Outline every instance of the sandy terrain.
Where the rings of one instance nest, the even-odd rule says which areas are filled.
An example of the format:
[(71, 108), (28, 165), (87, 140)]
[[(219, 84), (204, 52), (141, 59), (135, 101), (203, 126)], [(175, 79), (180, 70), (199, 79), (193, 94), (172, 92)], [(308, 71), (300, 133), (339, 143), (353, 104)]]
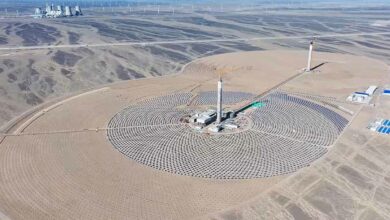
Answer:
[[(192, 12), (178, 9), (175, 16), (165, 10), (158, 16), (153, 8), (148, 8), (144, 13), (141, 7), (131, 13), (127, 7), (123, 9), (113, 8), (115, 16), (108, 9), (96, 8), (86, 9), (86, 16), (77, 18), (62, 19), (35, 20), (28, 18), (8, 18), (0, 20), (0, 47), (36, 46), (43, 45), (68, 45), (150, 41), (219, 39), (234, 38), (310, 36), (329, 34), (341, 34), (366, 32), (370, 33), (388, 31), (388, 27), (380, 22), (389, 18), (386, 8), (368, 10), (350, 9), (341, 11), (333, 8), (319, 8), (313, 12), (308, 9), (276, 10), (269, 11), (256, 8), (246, 8), (240, 11), (212, 12), (205, 10), (196, 10)], [(0, 126), (31, 108), (51, 99), (72, 94), (112, 82), (177, 73), (185, 63), (200, 57), (230, 52), (277, 49), (306, 49), (309, 39), (286, 39), (284, 40), (266, 40), (250, 42), (222, 42), (175, 44), (147, 46), (122, 46), (118, 47), (45, 49), (35, 50), (16, 50), (2, 51), (0, 55)], [(316, 49), (320, 51), (369, 56), (389, 63), (389, 35), (378, 36), (332, 37), (319, 39)]]
[[(264, 51), (260, 52), (234, 53), (202, 58), (187, 66), (182, 74), (156, 78), (135, 80), (113, 84), (48, 105), (17, 123), (0, 141), (0, 214), (13, 219), (189, 219), (195, 218), (208, 219), (342, 219), (350, 218), (365, 219), (387, 219), (390, 215), (388, 204), (388, 154), (389, 138), (367, 131), (366, 126), (371, 120), (388, 115), (389, 100), (382, 98), (376, 100), (381, 103), (376, 108), (345, 103), (345, 98), (351, 91), (360, 90), (371, 84), (382, 85), (388, 69), (386, 64), (369, 58), (329, 53), (315, 53), (315, 64), (327, 63), (312, 73), (299, 74), (305, 64), (307, 53), (303, 51)], [(295, 76), (299, 76), (275, 89), (297, 93), (309, 93), (319, 99), (352, 109), (355, 115), (350, 115), (333, 108), (352, 122), (335, 144), (328, 149), (328, 153), (308, 167), (288, 175), (257, 179), (237, 180), (218, 180), (181, 176), (157, 170), (140, 164), (119, 153), (107, 139), (107, 124), (115, 114), (131, 104), (153, 97), (176, 92), (200, 92), (215, 89), (216, 76), (212, 68), (224, 66), (237, 67), (241, 69), (224, 77), (226, 90), (241, 91), (260, 94)]]

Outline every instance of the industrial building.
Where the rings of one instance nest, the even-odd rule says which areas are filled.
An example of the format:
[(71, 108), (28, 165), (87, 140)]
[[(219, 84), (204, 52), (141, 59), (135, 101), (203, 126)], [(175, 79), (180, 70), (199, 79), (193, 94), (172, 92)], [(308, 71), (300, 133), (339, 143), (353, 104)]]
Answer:
[(390, 96), (390, 88), (387, 88), (383, 90), (383, 95), (388, 96)]
[(371, 86), (364, 92), (355, 92), (350, 95), (347, 99), (347, 101), (358, 103), (368, 104), (372, 98), (373, 94), (374, 94), (378, 87), (376, 86)]
[(36, 18), (55, 18), (64, 17), (79, 16), (83, 15), (83, 14), (79, 5), (78, 7), (78, 5), (74, 7), (74, 13), (72, 12), (72, 8), (69, 6), (65, 6), (59, 5), (56, 7), (55, 8), (54, 4), (48, 5), (47, 3), (45, 10), (43, 10), (40, 8), (35, 8), (35, 11), (33, 17)]
[(200, 114), (196, 114), (192, 117), (194, 122), (197, 123), (204, 125), (206, 125), (212, 122), (216, 119), (216, 111), (211, 109), (207, 111)]
[(380, 119), (376, 121), (375, 122), (370, 124), (368, 128), (369, 129), (372, 131), (377, 132), (381, 134), (390, 135), (390, 120), (386, 119)]

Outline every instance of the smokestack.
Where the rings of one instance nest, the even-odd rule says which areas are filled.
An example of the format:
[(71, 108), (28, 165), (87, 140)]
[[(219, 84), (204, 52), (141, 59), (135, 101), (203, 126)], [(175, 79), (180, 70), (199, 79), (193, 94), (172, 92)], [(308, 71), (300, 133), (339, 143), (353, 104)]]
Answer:
[(313, 49), (314, 41), (311, 41), (309, 50), (308, 61), (307, 65), (306, 72), (310, 72), (311, 71), (311, 67), (312, 53)]
[(217, 109), (217, 124), (220, 124), (221, 123), (222, 113), (222, 79), (220, 78), (218, 82), (218, 92)]

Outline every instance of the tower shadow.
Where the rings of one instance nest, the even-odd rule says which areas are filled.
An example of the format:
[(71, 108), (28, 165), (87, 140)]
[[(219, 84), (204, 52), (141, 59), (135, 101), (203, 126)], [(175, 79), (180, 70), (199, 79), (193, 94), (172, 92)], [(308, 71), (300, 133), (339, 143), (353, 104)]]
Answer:
[(329, 62), (324, 62), (316, 66), (311, 68), (310, 71), (311, 71), (315, 70), (324, 65), (328, 63)]

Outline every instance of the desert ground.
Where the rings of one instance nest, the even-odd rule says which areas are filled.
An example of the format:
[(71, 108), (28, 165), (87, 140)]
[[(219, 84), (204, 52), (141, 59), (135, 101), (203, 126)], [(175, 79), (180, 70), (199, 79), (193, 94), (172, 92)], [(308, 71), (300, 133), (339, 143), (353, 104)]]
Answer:
[[(268, 219), (387, 219), (390, 215), (388, 204), (388, 150), (389, 138), (366, 129), (369, 122), (379, 117), (389, 116), (390, 99), (383, 97), (376, 99), (376, 107), (346, 103), (345, 98), (352, 92), (361, 90), (372, 84), (384, 86), (383, 78), (388, 75), (388, 65), (383, 62), (361, 56), (326, 53), (316, 53), (314, 65), (326, 63), (310, 73), (301, 72), (307, 57), (306, 51), (268, 51), (231, 53), (202, 58), (191, 63), (179, 74), (157, 78), (133, 80), (109, 85), (47, 105), (14, 123), (0, 141), (1, 168), (0, 209), (5, 219), (108, 219)], [(195, 177), (175, 174), (150, 167), (132, 160), (114, 148), (107, 135), (109, 122), (116, 114), (134, 103), (139, 103), (164, 94), (198, 93), (215, 89), (217, 77), (213, 68), (226, 66), (240, 67), (238, 71), (224, 76), (225, 90), (248, 92), (258, 95), (268, 92), (283, 91), (314, 103), (328, 103), (328, 108), (347, 119), (350, 123), (330, 146), (323, 146), (327, 153), (311, 164), (292, 173), (264, 178), (236, 179), (229, 180)], [(354, 113), (349, 114), (331, 106), (341, 106)], [(288, 138), (292, 144), (295, 138)], [(289, 121), (295, 116), (289, 116)]]
[[(28, 17), (7, 17), (0, 20), (0, 219), (354, 219), (365, 220), (390, 218), (390, 206), (389, 137), (367, 129), (368, 124), (379, 118), (390, 119), (390, 98), (380, 95), (383, 88), (390, 85), (389, 67), (390, 48), (388, 28), (389, 8), (359, 9), (319, 8), (315, 10), (302, 8), (292, 10), (280, 9), (268, 10), (253, 8), (220, 12), (205, 10), (165, 12), (158, 13), (153, 9), (142, 10), (89, 8), (84, 10), (85, 17), (56, 19), (32, 19)], [(236, 135), (223, 135), (219, 137), (198, 134), (200, 141), (189, 142), (185, 135), (192, 131), (179, 123), (177, 112), (153, 116), (171, 102), (160, 102), (161, 106), (153, 106), (155, 101), (162, 97), (177, 97), (181, 100), (183, 94), (193, 97), (216, 90), (217, 77), (215, 68), (237, 68), (223, 77), (225, 91), (251, 94), (253, 98), (275, 104), (289, 104), (265, 111), (262, 123), (255, 123), (261, 114), (252, 113), (248, 116), (254, 123), (250, 129)], [(203, 146), (211, 141), (210, 150), (218, 149), (225, 153), (216, 158), (206, 158), (207, 165), (220, 171), (219, 163), (241, 161), (242, 170), (237, 174), (252, 172), (250, 161), (258, 161), (252, 156), (262, 149), (264, 136), (272, 148), (267, 153), (278, 155), (278, 160), (272, 162), (272, 157), (259, 158), (260, 162), (277, 164), (284, 173), (267, 166), (266, 177), (214, 178), (186, 172), (197, 165), (184, 160), (165, 167), (164, 159), (180, 157), (187, 146)], [(364, 91), (370, 84), (379, 86), (371, 105), (352, 104), (345, 100), (354, 91)], [(317, 35), (313, 60), (313, 71), (305, 73), (308, 43)], [(122, 143), (138, 143), (150, 151), (150, 158), (147, 153), (132, 154), (132, 149), (120, 148)], [(315, 107), (344, 120), (341, 126), (311, 108)], [(180, 110), (193, 110), (192, 101), (185, 100), (187, 105), (175, 106)], [(171, 144), (177, 152), (168, 149), (165, 155), (158, 143)], [(139, 109), (134, 116), (120, 118), (128, 110)], [(244, 159), (235, 146), (249, 149)], [(217, 177), (229, 177), (231, 170), (226, 170)], [(224, 107), (234, 109), (244, 103), (235, 103)], [(151, 106), (147, 103), (152, 103), (151, 113), (138, 106)], [(286, 98), (287, 102), (275, 102), (273, 97)], [(115, 125), (114, 120), (119, 117), (123, 124)], [(172, 43), (143, 44), (163, 41)], [(302, 110), (289, 112), (290, 107)], [(215, 140), (227, 143), (226, 148)], [(325, 126), (330, 132), (320, 132)], [(272, 116), (279, 121), (266, 120)], [(252, 38), (258, 40), (230, 40)]]
[[(13, 17), (0, 19), (0, 40), (1, 48), (11, 48), (0, 51), (0, 126), (33, 107), (53, 99), (77, 93), (83, 90), (118, 81), (173, 74), (179, 72), (184, 65), (194, 59), (215, 54), (244, 51), (284, 49), (306, 49), (312, 36), (340, 34), (375, 33), (388, 31), (388, 25), (385, 21), (389, 19), (388, 9), (384, 8), (340, 10), (336, 8), (321, 8), (314, 10), (307, 8), (291, 10), (280, 9), (268, 10), (253, 8), (244, 8), (240, 11), (211, 12), (204, 9), (191, 11), (178, 9), (174, 15), (166, 8), (158, 15), (155, 8), (139, 9), (124, 8), (118, 9), (86, 8), (84, 17), (55, 19), (33, 19), (27, 16), (19, 18)], [(318, 51), (369, 56), (389, 63), (389, 33), (380, 35), (318, 38), (316, 47)], [(141, 42), (254, 38), (278, 38), (253, 41), (230, 41), (151, 45), (91, 47), (78, 45), (105, 44), (125, 42)], [(47, 45), (77, 45), (73, 48), (31, 49), (16, 49), (22, 46), (29, 47)]]

